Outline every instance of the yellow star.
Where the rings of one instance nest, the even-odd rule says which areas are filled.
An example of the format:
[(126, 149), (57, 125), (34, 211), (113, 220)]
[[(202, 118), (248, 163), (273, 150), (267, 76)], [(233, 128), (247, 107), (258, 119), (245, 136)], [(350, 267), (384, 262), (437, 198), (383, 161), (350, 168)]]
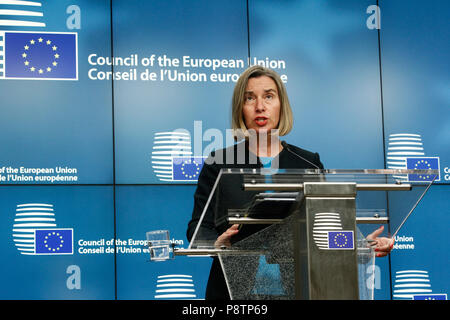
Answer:
[(31, 67), (30, 70), (30, 71), (34, 72), (35, 71), (35, 67)]
[(58, 47), (54, 46), (52, 47), (53, 51), (56, 51), (58, 49), (56, 48)]
[(46, 43), (48, 45), (52, 44), (51, 43), (51, 40), (47, 40)]
[(53, 66), (57, 66), (57, 62), (55, 60), (52, 64)]
[(54, 56), (56, 60), (57, 59), (59, 58), (59, 54), (55, 54)]
[(31, 41), (30, 39), (30, 44), (35, 44), (35, 40), (33, 38)]
[(47, 72), (50, 72), (51, 70), (51, 68), (49, 67), (47, 67)]
[(29, 48), (28, 44), (27, 46), (26, 44), (24, 47), (25, 50), (28, 50)]
[(42, 68), (41, 70), (40, 68), (38, 72), (40, 73), (38, 74), (40, 74), (44, 73), (43, 72)]
[(24, 52), (22, 55), (23, 58), (26, 58), (27, 56), (26, 52), (25, 54)]
[(29, 65), (29, 61), (25, 61), (24, 63), (27, 67)]
[(43, 40), (41, 36), (38, 40), (40, 43), (44, 41)]

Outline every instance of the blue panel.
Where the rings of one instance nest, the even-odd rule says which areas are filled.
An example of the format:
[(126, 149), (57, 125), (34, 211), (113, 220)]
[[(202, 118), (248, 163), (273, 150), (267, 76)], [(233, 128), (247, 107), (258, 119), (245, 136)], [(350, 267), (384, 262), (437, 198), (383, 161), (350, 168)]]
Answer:
[[(33, 177), (33, 181), (12, 179), (0, 183), (84, 183), (112, 183), (112, 128), (111, 83), (89, 80), (88, 75), (88, 55), (93, 52), (106, 56), (110, 56), (110, 46), (109, 1), (98, 1), (95, 5), (88, 1), (78, 1), (77, 5), (81, 8), (81, 29), (68, 29), (66, 21), (71, 15), (65, 12), (71, 1), (46, 2), (42, 7), (35, 10), (43, 13), (43, 17), (37, 19), (46, 25), (40, 28), (6, 27), (9, 31), (34, 32), (55, 37), (57, 33), (68, 33), (77, 35), (77, 46), (78, 80), (1, 80), (0, 90), (2, 115), (0, 119), (0, 166), (10, 166), (14, 168), (49, 168), (54, 170), (58, 167), (77, 169), (75, 174), (59, 174), (64, 177), (70, 176), (78, 180), (35, 181), (36, 174), (24, 175)], [(56, 57), (54, 62), (64, 62), (61, 55), (61, 61)], [(62, 48), (54, 48), (63, 55)], [(58, 176), (55, 172), (44, 176)], [(6, 42), (6, 53), (10, 49)], [(30, 67), (34, 60), (30, 60)]]
[(366, 22), (370, 15), (366, 13), (367, 9), (374, 2), (355, 0), (342, 2), (305, 0), (283, 2), (263, 1), (249, 1), (250, 11), (250, 53), (253, 58), (285, 61), (285, 66), (274, 69), (287, 76), (287, 88), (294, 115), (294, 129), (286, 138), (289, 142), (313, 151), (319, 152), (326, 168), (384, 168), (382, 132), (377, 30), (368, 28)]
[[(95, 246), (92, 241), (113, 239), (114, 227), (113, 192), (112, 187), (78, 186), (39, 186), (21, 187), (15, 186), (7, 187), (0, 187), (0, 201), (2, 205), (2, 212), (0, 224), (0, 249), (2, 253), (2, 263), (0, 267), (0, 299), (114, 299), (114, 254), (101, 253), (101, 251), (88, 253), (87, 249), (94, 250), (104, 246)], [(36, 233), (37, 242), (44, 228), (47, 234), (56, 232), (48, 238), (49, 248), (61, 248), (61, 252), (54, 250), (47, 253), (40, 249), (46, 249), (46, 243), (37, 243), (35, 251), (33, 234)], [(69, 235), (73, 235), (73, 243), (67, 243), (70, 239)], [(57, 237), (57, 245), (53, 241)], [(45, 235), (41, 240), (45, 242)]]
[[(449, 294), (450, 274), (448, 268), (448, 248), (450, 244), (448, 236), (448, 227), (450, 223), (450, 213), (449, 187), (445, 185), (437, 185), (431, 187), (398, 234), (391, 257), (392, 268), (393, 299), (411, 299), (414, 294)], [(413, 291), (403, 291), (408, 289)]]
[[(117, 257), (117, 293), (118, 299), (159, 299), (166, 294), (183, 294), (179, 292), (166, 293), (157, 291), (165, 288), (163, 287), (157, 288), (157, 284), (170, 283), (170, 279), (181, 278), (173, 275), (179, 275), (189, 284), (193, 284), (194, 291), (188, 294), (195, 295), (191, 299), (203, 299), (212, 258), (188, 257), (177, 257), (173, 260), (167, 261), (149, 262), (150, 255), (143, 250), (143, 245), (130, 245), (129, 239), (138, 240), (145, 240), (147, 231), (162, 230), (169, 230), (171, 240), (179, 247), (187, 248), (189, 244), (186, 238), (187, 225), (192, 215), (194, 186), (120, 186), (116, 188), (117, 224), (117, 239), (121, 241), (123, 251)], [(138, 250), (134, 253), (127, 252), (125, 248)], [(172, 297), (168, 296), (163, 299), (169, 299)]]
[[(428, 157), (440, 157), (441, 176), (440, 183), (449, 183), (450, 179), (448, 172), (450, 165), (450, 125), (450, 91), (449, 87), (450, 77), (448, 70), (450, 69), (450, 31), (448, 27), (448, 22), (450, 18), (450, 2), (435, 0), (433, 1), (411, 1), (406, 4), (399, 1), (380, 1), (382, 13), (381, 42), (381, 49), (383, 84), (383, 95), (385, 119), (386, 144), (390, 147), (395, 146), (387, 143), (393, 142), (391, 135), (403, 133), (413, 134), (422, 150), (414, 150)], [(405, 135), (398, 142), (407, 142)], [(406, 153), (408, 150), (399, 150)]]
[[(285, 138), (288, 142), (319, 153), (326, 168), (384, 168), (407, 167), (426, 157), (426, 164), (440, 169), (440, 181), (431, 188), (397, 236), (391, 257), (375, 259), (375, 299), (421, 299), (446, 298), (449, 290), (448, 249), (450, 154), (449, 27), (450, 3), (438, 0), (422, 1), (323, 0), (273, 1), (268, 0), (230, 1), (125, 1), (42, 1), (40, 7), (1, 4), (0, 8), (42, 11), (43, 16), (20, 16), (22, 20), (39, 26), (1, 26), (0, 37), (0, 201), (1, 205), (0, 230), (2, 261), (0, 268), (0, 299), (160, 299), (183, 298), (175, 295), (188, 294), (191, 299), (203, 299), (211, 262), (210, 258), (178, 257), (166, 262), (149, 262), (149, 255), (143, 245), (146, 231), (165, 229), (170, 230), (172, 241), (187, 249), (186, 227), (191, 215), (196, 179), (205, 154), (234, 142), (226, 131), (230, 126), (231, 95), (238, 75), (250, 63), (264, 63), (287, 78), (287, 87), (294, 114), (294, 130)], [(384, 235), (390, 235), (418, 198), (417, 192), (369, 195), (363, 192), (358, 194), (358, 209), (389, 209), (391, 222)], [(171, 155), (170, 165), (156, 163), (167, 145), (158, 143), (167, 133), (179, 142), (188, 141), (187, 154), (179, 152)], [(64, 56), (48, 60), (32, 60), (44, 51), (30, 51), (37, 42), (21, 45), (21, 41), (38, 41), (46, 36), (51, 43), (66, 39), (52, 50)], [(192, 285), (193, 291), (165, 291), (162, 285), (176, 282)], [(373, 27), (375, 1), (381, 6), (381, 30)], [(215, 58), (223, 64), (215, 69), (210, 66), (196, 67), (194, 63), (211, 63)], [(113, 55), (129, 64), (111, 66), (107, 61)], [(359, 227), (365, 236), (379, 226), (365, 225)], [(83, 184), (79, 186), (35, 186), (30, 184)], [(27, 61), (48, 64), (32, 70)], [(2, 15), (1, 20), (16, 21), (18, 16)], [(123, 79), (126, 72), (138, 78)], [(184, 56), (202, 60), (183, 60)], [(114, 240), (115, 217), (117, 236)]]
[[(183, 65), (183, 56), (201, 59), (235, 59), (247, 63), (247, 38), (246, 5), (245, 1), (224, 1), (220, 2), (203, 0), (194, 2), (173, 1), (141, 1), (130, 6), (129, 1), (113, 1), (114, 56), (123, 58), (138, 54), (139, 67), (116, 66), (115, 71), (122, 72), (135, 68), (138, 73), (138, 80), (132, 81), (121, 80), (114, 83), (116, 158), (116, 175), (118, 183), (171, 183), (159, 179), (152, 165), (152, 155), (156, 133), (185, 129), (190, 135), (190, 149), (199, 148), (200, 153), (211, 143), (205, 132), (212, 127), (222, 131), (230, 127), (230, 106), (234, 82), (212, 82), (209, 77), (214, 73), (240, 73), (244, 68), (194, 68), (192, 63)], [(174, 81), (170, 81), (166, 73), (162, 81), (161, 72), (169, 71), (193, 74), (207, 74), (207, 81)], [(171, 59), (179, 59), (179, 67), (172, 66), (166, 61), (164, 66), (159, 65), (158, 58), (165, 56)], [(199, 133), (199, 143), (194, 138), (194, 124), (195, 120), (202, 121), (201, 127), (204, 131)], [(156, 73), (157, 81), (141, 80), (140, 74), (147, 71)], [(153, 65), (143, 66), (142, 59), (147, 58), (149, 63), (153, 54)], [(220, 142), (224, 146), (225, 132)], [(202, 146), (203, 134), (206, 140)]]

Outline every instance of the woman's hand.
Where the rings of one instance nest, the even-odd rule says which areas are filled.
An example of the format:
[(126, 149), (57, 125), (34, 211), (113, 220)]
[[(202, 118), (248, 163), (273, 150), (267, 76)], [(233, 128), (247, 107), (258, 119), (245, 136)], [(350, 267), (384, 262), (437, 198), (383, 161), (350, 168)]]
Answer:
[(238, 233), (239, 224), (234, 224), (218, 237), (214, 245), (216, 248), (220, 248), (227, 247), (227, 248), (231, 247), (231, 237)]
[(379, 237), (378, 237), (383, 231), (385, 226), (381, 226), (380, 228), (376, 230), (366, 237), (367, 240), (372, 240), (373, 242), (369, 243), (373, 246), (375, 246), (376, 257), (384, 257), (388, 255), (393, 248), (395, 240), (393, 238)]

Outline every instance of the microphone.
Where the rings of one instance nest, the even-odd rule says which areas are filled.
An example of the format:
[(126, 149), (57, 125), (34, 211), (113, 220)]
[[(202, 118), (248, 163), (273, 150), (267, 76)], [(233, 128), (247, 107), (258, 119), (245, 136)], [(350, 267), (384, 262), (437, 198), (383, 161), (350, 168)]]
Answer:
[(299, 155), (295, 152), (291, 150), (288, 146), (288, 145), (285, 141), (281, 141), (281, 145), (289, 152), (293, 154), (299, 158), (310, 164), (316, 168), (317, 169), (322, 169), (315, 164), (311, 162), (303, 157)]

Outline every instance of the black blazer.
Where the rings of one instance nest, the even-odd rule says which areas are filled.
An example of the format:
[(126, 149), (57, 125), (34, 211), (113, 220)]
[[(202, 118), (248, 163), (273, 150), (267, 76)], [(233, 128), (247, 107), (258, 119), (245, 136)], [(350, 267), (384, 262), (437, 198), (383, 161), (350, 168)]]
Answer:
[[(231, 147), (213, 152), (206, 161), (199, 176), (197, 187), (194, 196), (194, 206), (191, 219), (188, 224), (187, 235), (187, 239), (191, 241), (196, 228), (202, 213), (220, 170), (223, 168), (261, 168), (262, 164), (258, 158), (248, 150), (248, 146), (247, 142), (242, 142)], [(324, 169), (318, 154), (302, 149), (292, 145), (288, 145), (288, 149), (285, 148), (277, 155), (279, 163), (279, 169)], [(207, 286), (205, 299), (210, 300), (228, 300), (230, 299), (220, 264), (217, 258), (214, 257)], [(245, 196), (242, 192), (235, 192), (241, 186), (241, 181), (235, 179), (240, 176), (228, 175), (227, 180), (221, 186), (221, 197), (226, 203), (222, 202), (220, 203), (229, 208), (240, 207), (245, 203), (251, 202), (252, 194), (247, 192)], [(227, 229), (228, 225), (221, 225), (217, 219), (217, 215), (212, 210), (208, 210), (202, 222), (201, 229), (202, 235), (210, 240), (214, 240)], [(232, 239), (235, 241), (247, 235), (241, 231)], [(223, 159), (220, 163), (212, 163), (212, 159)], [(212, 202), (209, 207), (212, 208), (216, 205)], [(250, 227), (248, 232), (252, 232)], [(244, 156), (241, 155), (244, 150)], [(233, 161), (224, 161), (228, 159)]]

